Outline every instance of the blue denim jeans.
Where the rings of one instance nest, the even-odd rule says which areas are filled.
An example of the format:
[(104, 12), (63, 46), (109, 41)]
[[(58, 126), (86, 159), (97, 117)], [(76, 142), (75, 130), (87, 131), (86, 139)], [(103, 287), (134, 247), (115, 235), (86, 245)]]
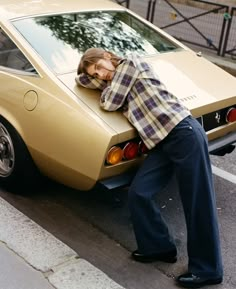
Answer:
[(155, 197), (168, 183), (175, 173), (180, 195), (183, 206), (185, 216), (187, 231), (187, 248), (189, 260), (188, 267), (189, 272), (208, 277), (221, 277), (223, 273), (220, 246), (215, 195), (212, 177), (212, 173), (208, 150), (208, 141), (205, 132), (199, 123), (191, 115), (179, 123), (169, 134), (166, 138), (153, 149), (149, 153), (130, 186), (128, 199), (134, 231), (139, 251), (144, 254), (149, 254), (163, 252), (176, 248), (173, 239), (170, 235), (167, 226), (162, 217), (157, 203)]

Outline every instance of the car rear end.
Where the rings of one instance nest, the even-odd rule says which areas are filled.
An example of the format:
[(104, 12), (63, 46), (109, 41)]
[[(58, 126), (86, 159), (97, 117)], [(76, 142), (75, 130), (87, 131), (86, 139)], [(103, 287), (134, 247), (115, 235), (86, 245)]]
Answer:
[[(215, 153), (231, 146), (236, 140), (235, 106), (236, 102), (236, 83), (235, 78), (201, 57), (167, 34), (137, 15), (109, 1), (94, 1), (94, 5), (81, 0), (77, 2), (70, 0), (65, 6), (68, 12), (62, 12), (60, 4), (52, 16), (48, 13), (27, 19), (21, 19), (14, 21), (15, 28), (20, 32), (55, 74), (62, 83), (69, 88), (80, 101), (93, 112), (97, 123), (106, 123), (111, 129), (110, 141), (104, 149), (105, 153), (97, 171), (91, 177), (93, 181), (103, 183), (106, 187), (113, 188), (117, 186), (128, 184), (132, 175), (142, 162), (145, 157), (147, 150), (134, 129), (120, 111), (111, 113), (102, 111), (99, 105), (99, 92), (76, 87), (75, 79), (78, 62), (85, 50), (90, 47), (101, 47), (107, 50), (112, 51), (121, 56), (134, 52), (145, 57), (153, 67), (158, 75), (172, 93), (182, 100), (192, 113), (201, 123), (206, 131), (209, 141), (209, 151)], [(48, 50), (46, 50), (43, 41), (40, 45), (36, 39), (47, 39)], [(32, 30), (37, 31), (37, 38), (32, 37)], [(61, 56), (55, 62), (55, 55)], [(71, 6), (70, 12), (68, 8), (69, 2)]]

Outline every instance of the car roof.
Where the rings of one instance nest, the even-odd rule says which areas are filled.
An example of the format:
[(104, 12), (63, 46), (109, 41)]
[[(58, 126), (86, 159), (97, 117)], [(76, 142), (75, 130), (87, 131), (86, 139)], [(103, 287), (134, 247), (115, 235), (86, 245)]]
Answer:
[(68, 12), (92, 10), (107, 9), (126, 9), (121, 6), (111, 1), (105, 0), (61, 0), (21, 0), (23, 1), (15, 0), (1, 0), (0, 9), (0, 18), (9, 20), (17, 18), (49, 14), (54, 14)]

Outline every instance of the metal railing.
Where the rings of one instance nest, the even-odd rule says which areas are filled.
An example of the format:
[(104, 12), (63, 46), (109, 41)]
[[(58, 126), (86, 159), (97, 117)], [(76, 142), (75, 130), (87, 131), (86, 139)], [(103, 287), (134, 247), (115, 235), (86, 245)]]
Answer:
[(188, 5), (172, 2), (170, 0), (154, 1), (152, 8), (156, 10), (149, 14), (153, 16), (149, 20), (176, 38), (184, 42), (194, 45), (203, 47), (207, 49), (215, 50), (219, 56), (222, 50), (223, 41), (227, 20), (224, 16), (229, 13), (229, 7), (225, 5), (199, 0), (188, 0)]
[(223, 56), (230, 55), (232, 59), (236, 59), (236, 7), (229, 8), (229, 6), (211, 2), (204, 0), (188, 0), (187, 2), (183, 1), (169, 0), (132, 0), (115, 0), (115, 2), (127, 7), (148, 20), (179, 40), (194, 46), (201, 47), (207, 50), (215, 51), (218, 55)]

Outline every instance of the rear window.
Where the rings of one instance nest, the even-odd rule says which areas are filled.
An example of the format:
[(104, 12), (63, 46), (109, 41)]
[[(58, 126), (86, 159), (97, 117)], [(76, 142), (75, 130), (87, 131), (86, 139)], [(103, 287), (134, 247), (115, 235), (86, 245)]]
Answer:
[(148, 25), (126, 12), (120, 11), (97, 11), (84, 13), (52, 15), (18, 20), (13, 22), (14, 25), (17, 29), (31, 45), (33, 48), (54, 71), (59, 74), (69, 72), (76, 70), (80, 58), (85, 50), (91, 47), (101, 47), (122, 56), (135, 52), (141, 55), (149, 55), (176, 50), (178, 47), (168, 39), (153, 29)]

